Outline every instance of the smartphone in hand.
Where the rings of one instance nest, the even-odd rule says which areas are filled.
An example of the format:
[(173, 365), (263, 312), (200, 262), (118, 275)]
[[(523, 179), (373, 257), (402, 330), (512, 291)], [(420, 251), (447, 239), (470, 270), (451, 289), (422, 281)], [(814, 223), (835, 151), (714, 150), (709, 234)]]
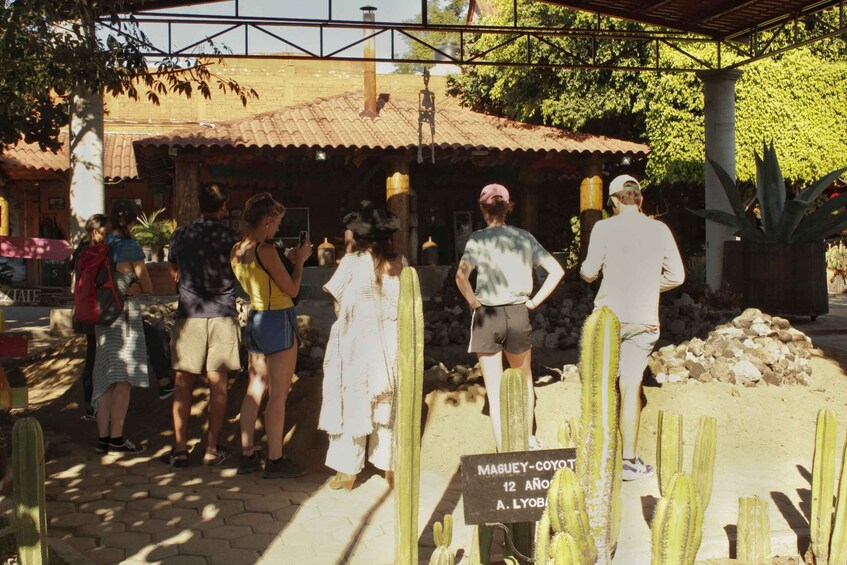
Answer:
[(308, 232), (302, 229), (299, 233), (299, 245), (302, 246), (308, 239)]

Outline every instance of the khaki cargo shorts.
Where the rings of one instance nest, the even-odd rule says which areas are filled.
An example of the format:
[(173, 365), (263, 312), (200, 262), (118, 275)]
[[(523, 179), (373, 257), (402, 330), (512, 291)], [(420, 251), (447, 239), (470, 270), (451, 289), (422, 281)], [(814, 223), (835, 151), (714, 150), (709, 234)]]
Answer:
[(172, 369), (199, 375), (208, 371), (235, 371), (241, 368), (239, 349), (240, 330), (236, 318), (228, 317), (218, 317), (214, 318), (177, 318), (173, 326), (171, 343)]

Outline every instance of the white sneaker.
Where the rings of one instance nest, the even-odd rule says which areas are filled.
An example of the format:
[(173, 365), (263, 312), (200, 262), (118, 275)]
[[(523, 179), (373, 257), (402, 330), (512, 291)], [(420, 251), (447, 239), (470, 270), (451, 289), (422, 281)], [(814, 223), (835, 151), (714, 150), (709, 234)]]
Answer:
[(655, 472), (653, 467), (643, 462), (643, 460), (637, 456), (634, 460), (623, 459), (622, 466), (621, 479), (624, 481), (629, 481), (650, 478), (654, 476)]

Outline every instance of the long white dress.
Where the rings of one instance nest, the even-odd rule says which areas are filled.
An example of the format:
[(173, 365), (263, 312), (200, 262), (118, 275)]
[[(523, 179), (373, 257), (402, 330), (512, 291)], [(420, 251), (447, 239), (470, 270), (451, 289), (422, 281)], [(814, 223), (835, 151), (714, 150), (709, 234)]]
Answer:
[(333, 276), (324, 287), (339, 304), (338, 318), (331, 330), (324, 362), (323, 399), (318, 427), (328, 432), (330, 442), (326, 464), (337, 471), (356, 475), (363, 467), (367, 445), (368, 459), (380, 470), (391, 470), (393, 454), (394, 396), (397, 368), (397, 315), (399, 296), (399, 277), (383, 275), (377, 285), (372, 256), (366, 252), (345, 255)]

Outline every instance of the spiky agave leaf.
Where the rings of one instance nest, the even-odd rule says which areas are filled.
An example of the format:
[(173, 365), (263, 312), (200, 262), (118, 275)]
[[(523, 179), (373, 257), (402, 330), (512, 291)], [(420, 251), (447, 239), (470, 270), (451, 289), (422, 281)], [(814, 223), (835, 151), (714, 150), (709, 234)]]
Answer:
[(786, 193), (785, 184), (773, 143), (763, 146), (762, 158), (758, 154), (754, 154), (757, 172), (756, 179), (757, 198), (760, 204), (761, 216), (764, 232), (772, 238), (776, 238), (778, 226), (781, 222), (786, 201)]

